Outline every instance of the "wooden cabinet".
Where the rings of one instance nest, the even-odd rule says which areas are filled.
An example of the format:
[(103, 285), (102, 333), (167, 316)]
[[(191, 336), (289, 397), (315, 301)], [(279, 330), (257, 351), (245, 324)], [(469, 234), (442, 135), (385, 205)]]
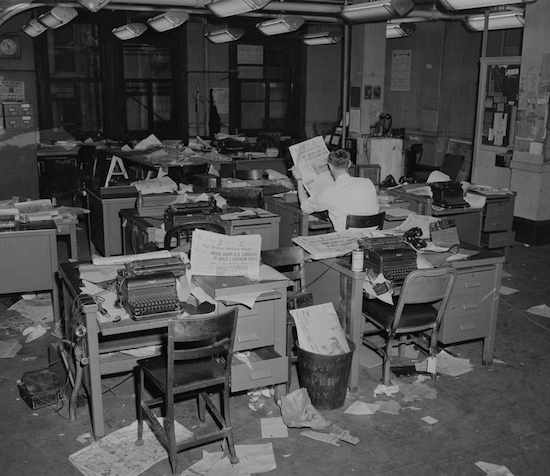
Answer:
[(240, 218), (228, 220), (223, 220), (217, 215), (212, 215), (210, 220), (223, 226), (227, 235), (235, 236), (240, 235), (248, 235), (257, 234), (261, 236), (262, 240), (262, 250), (275, 249), (279, 247), (279, 225), (281, 220), (279, 216), (275, 215), (260, 217)]

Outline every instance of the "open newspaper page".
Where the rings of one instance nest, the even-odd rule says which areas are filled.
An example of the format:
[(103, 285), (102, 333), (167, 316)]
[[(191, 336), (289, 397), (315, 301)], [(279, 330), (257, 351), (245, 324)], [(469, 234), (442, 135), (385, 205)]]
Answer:
[(326, 355), (336, 355), (346, 353), (350, 350), (347, 340), (332, 302), (293, 310), (289, 311), (295, 321), (296, 325), (299, 346), (303, 349), (310, 352)]
[(245, 276), (251, 279), (259, 279), (260, 269), (261, 235), (247, 235), (229, 236), (198, 229), (193, 230), (191, 250), (191, 275), (218, 276)]
[(297, 167), (301, 175), (303, 182), (305, 188), (310, 195), (315, 195), (319, 193), (328, 186), (333, 184), (334, 180), (328, 168), (328, 159), (329, 151), (322, 136), (313, 138), (288, 147), (295, 166)]
[(319, 235), (293, 237), (293, 242), (300, 246), (311, 255), (312, 258), (318, 260), (320, 259), (333, 258), (346, 255), (354, 250), (358, 249), (358, 239), (364, 237), (372, 237), (385, 236), (385, 233), (378, 230), (362, 229), (349, 229), (340, 232), (336, 232)]

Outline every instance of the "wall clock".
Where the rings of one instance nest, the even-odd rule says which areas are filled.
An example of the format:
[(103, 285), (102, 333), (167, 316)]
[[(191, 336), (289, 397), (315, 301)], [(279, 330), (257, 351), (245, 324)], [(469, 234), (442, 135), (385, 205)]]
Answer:
[(0, 58), (8, 58), (12, 59), (21, 57), (20, 36), (12, 36), (0, 35)]

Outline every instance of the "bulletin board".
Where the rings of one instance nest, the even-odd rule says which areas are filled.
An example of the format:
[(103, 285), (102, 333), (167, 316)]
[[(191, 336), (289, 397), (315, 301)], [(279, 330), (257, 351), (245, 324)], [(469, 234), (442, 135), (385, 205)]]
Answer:
[(513, 144), (519, 93), (520, 64), (497, 64), (495, 65), (486, 65), (487, 69), (482, 114), (482, 129), (481, 140), (482, 144), (503, 147), (511, 147)]

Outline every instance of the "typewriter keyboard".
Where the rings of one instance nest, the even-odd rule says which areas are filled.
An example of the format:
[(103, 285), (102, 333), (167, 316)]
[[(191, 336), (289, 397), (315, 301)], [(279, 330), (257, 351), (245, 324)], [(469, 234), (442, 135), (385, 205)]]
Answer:
[(181, 311), (182, 308), (177, 296), (166, 294), (168, 295), (161, 295), (145, 297), (137, 299), (133, 299), (130, 303), (130, 308), (133, 318), (148, 317), (159, 314), (164, 315), (158, 317), (167, 317), (163, 314), (175, 311)]
[(411, 272), (417, 269), (416, 266), (410, 265), (412, 266), (403, 266), (388, 268), (384, 269), (383, 273), (385, 278), (389, 280), (390, 282), (398, 284), (403, 282), (407, 275)]

